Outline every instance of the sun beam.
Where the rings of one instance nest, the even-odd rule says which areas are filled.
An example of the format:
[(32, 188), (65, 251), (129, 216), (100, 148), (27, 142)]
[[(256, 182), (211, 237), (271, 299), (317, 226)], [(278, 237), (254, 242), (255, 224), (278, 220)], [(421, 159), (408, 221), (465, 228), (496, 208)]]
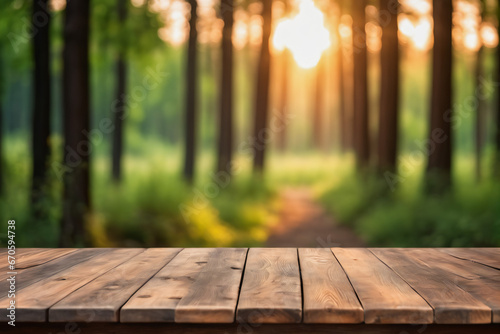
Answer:
[(312, 0), (301, 0), (299, 6), (299, 11), (297, 15), (291, 18), (285, 19), (278, 23), (275, 30), (272, 42), (275, 49), (280, 50), (286, 48), (290, 50), (298, 66), (306, 69), (314, 67), (319, 61), (323, 52), (330, 46), (330, 33), (324, 25), (324, 15), (314, 4)]

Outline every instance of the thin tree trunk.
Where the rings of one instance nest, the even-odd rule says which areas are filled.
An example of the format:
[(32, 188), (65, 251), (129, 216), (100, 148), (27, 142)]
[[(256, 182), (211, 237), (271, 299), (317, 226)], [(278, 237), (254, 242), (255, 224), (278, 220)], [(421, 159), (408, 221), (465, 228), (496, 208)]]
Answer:
[[(398, 37), (397, 14), (388, 11), (390, 16), (387, 20), (387, 24), (383, 25), (381, 55), (381, 74), (380, 106), (379, 123), (378, 146), (378, 162), (377, 166), (380, 171), (389, 171), (394, 172), (396, 169), (398, 134), (398, 112), (399, 90), (399, 50)], [(380, 0), (380, 9), (387, 9), (391, 4), (392, 0)]]
[[(497, 102), (496, 111), (496, 115), (494, 127), (495, 138), (494, 145), (494, 150), (495, 152), (494, 157), (493, 176), (500, 179), (500, 97)], [(496, 55), (497, 59), (496, 63), (497, 69), (497, 80), (500, 80), (500, 45), (497, 46)], [(500, 87), (498, 93), (497, 91), (497, 96), (500, 96)], [(499, 15), (500, 20), (500, 6), (498, 9)]]
[(432, 193), (441, 193), (447, 190), (451, 185), (452, 130), (450, 120), (453, 112), (451, 107), (452, 95), (452, 0), (433, 0), (434, 36), (431, 107), (430, 126), (428, 142), (428, 151), (429, 155), (427, 169), (427, 190)]
[(32, 183), (31, 196), (33, 217), (38, 220), (43, 219), (43, 209), (40, 204), (42, 198), (43, 187), (46, 182), (47, 168), (51, 152), (50, 147), (50, 129), (51, 87), (50, 64), (50, 14), (48, 11), (48, 0), (33, 0), (33, 15), (39, 17), (43, 17), (45, 24), (38, 24), (38, 32), (34, 34), (33, 43), (33, 55), (34, 65), (33, 78), (34, 92), (32, 122)]
[[(496, 111), (496, 115), (494, 127), (495, 138), (494, 139), (494, 154), (493, 175), (495, 178), (500, 179), (500, 97), (497, 101)], [(498, 45), (496, 51), (497, 81), (500, 80), (500, 45)], [(497, 8), (497, 19), (500, 20), (500, 5)], [(500, 87), (499, 89), (496, 95), (500, 95)]]
[[(484, 123), (485, 103), (484, 99), (476, 96), (477, 100), (477, 104), (475, 124), (475, 167), (476, 181), (480, 181), (482, 177), (482, 157), (484, 142), (484, 137), (485, 127)], [(483, 63), (484, 47), (482, 47), (477, 51), (477, 56), (475, 70), (476, 88), (481, 84), (480, 80), (483, 75)]]
[(224, 172), (231, 175), (231, 166), (233, 146), (233, 46), (232, 42), (233, 20), (233, 0), (223, 0), (221, 8), (221, 13), (224, 23), (221, 47), (222, 58), (221, 69), (220, 111), (219, 120), (218, 155), (217, 170), (220, 173)]
[(370, 158), (369, 129), (368, 101), (367, 82), (367, 54), (365, 24), (365, 8), (366, 4), (365, 0), (352, 1), (353, 37), (353, 98), (354, 127), (353, 138), (357, 164), (358, 169), (365, 169), (368, 167)]
[(269, 140), (270, 132), (267, 128), (269, 93), (270, 69), (271, 55), (270, 57), (269, 43), (271, 31), (272, 17), (272, 0), (262, 0), (263, 6), (262, 17), (263, 15), (263, 31), (262, 42), (258, 66), (255, 108), (254, 139), (254, 155), (253, 168), (255, 173), (262, 173), (264, 169), (264, 161), (267, 142)]
[(324, 144), (324, 135), (323, 131), (324, 115), (324, 103), (325, 69), (325, 60), (322, 56), (316, 67), (315, 80), (316, 78), (315, 93), (314, 105), (313, 120), (313, 142), (316, 149), (322, 149)]
[(339, 118), (340, 126), (338, 127), (340, 131), (340, 146), (342, 152), (346, 152), (348, 147), (347, 128), (348, 127), (347, 120), (346, 110), (345, 95), (346, 94), (345, 89), (344, 64), (343, 42), (339, 31), (340, 25), (340, 18), (342, 15), (342, 3), (338, 3), (339, 10), (339, 14), (338, 23), (335, 30), (335, 34), (338, 41), (337, 58), (337, 69), (338, 87), (339, 105), (338, 103), (339, 111)]
[[(282, 121), (279, 131), (277, 134), (277, 147), (279, 151), (283, 152), (286, 148), (286, 143), (287, 133), (286, 120), (288, 109), (288, 103), (289, 87), (288, 82), (289, 80), (290, 54), (289, 50), (286, 47), (281, 53), (280, 58), (281, 68), (280, 89), (279, 100), (278, 113), (279, 117)], [(288, 2), (288, 0), (284, 0), (284, 17), (287, 17), (290, 13), (291, 6)]]
[(277, 146), (278, 150), (282, 152), (285, 151), (286, 147), (287, 129), (285, 120), (286, 120), (288, 110), (288, 85), (289, 77), (288, 73), (290, 64), (290, 54), (288, 49), (284, 49), (280, 55), (282, 71), (280, 81), (280, 87), (279, 106), (278, 108), (279, 118), (284, 121), (279, 125), (281, 126), (277, 135)]
[(186, 107), (185, 130), (185, 142), (186, 146), (185, 150), (184, 171), (184, 177), (189, 183), (193, 183), (196, 143), (196, 99), (197, 89), (196, 72), (197, 62), (196, 58), (197, 53), (196, 49), (197, 43), (197, 32), (196, 28), (197, 16), (197, 0), (189, 0), (191, 7), (191, 15), (189, 23), (190, 29), (188, 45), (188, 52), (186, 74)]
[[(115, 107), (114, 114), (114, 125), (112, 155), (112, 177), (117, 182), (121, 181), (122, 173), (123, 138), (123, 127), (125, 111), (126, 106), (123, 102), (123, 97), (126, 92), (126, 81), (127, 76), (124, 45), (119, 45), (118, 57), (116, 65), (116, 101), (118, 101)], [(117, 5), (118, 19), (120, 26), (124, 26), (127, 14), (127, 2), (123, 0), (116, 0), (118, 1)]]
[(80, 246), (86, 244), (87, 239), (85, 233), (85, 221), (90, 210), (89, 181), (89, 174), (90, 154), (92, 150), (92, 144), (87, 132), (90, 126), (89, 105), (89, 70), (88, 53), (89, 31), (89, 13), (90, 1), (68, 1), (65, 12), (64, 29), (63, 74), (63, 113), (64, 135), (64, 160), (65, 166), (64, 183), (62, 229), (60, 239), (60, 246)]

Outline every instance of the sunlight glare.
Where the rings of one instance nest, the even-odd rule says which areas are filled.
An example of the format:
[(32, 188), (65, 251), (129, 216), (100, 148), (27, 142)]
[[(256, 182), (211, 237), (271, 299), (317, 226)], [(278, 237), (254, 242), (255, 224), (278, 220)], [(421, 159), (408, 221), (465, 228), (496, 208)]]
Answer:
[(66, 0), (51, 0), (50, 2), (50, 6), (51, 10), (55, 11), (59, 11), (63, 10), (66, 6)]
[(301, 0), (299, 4), (299, 12), (295, 17), (283, 20), (277, 24), (274, 35), (272, 40), (274, 48), (282, 51), (285, 47), (291, 51), (294, 59), (299, 67), (306, 69), (314, 67), (319, 61), (323, 52), (330, 46), (330, 36), (329, 32), (324, 25), (324, 15), (314, 4), (313, 0)]
[(409, 42), (412, 47), (417, 50), (424, 51), (428, 50), (431, 46), (432, 38), (432, 18), (428, 15), (421, 16), (415, 23), (407, 16), (405, 14), (401, 14), (398, 18), (398, 27), (402, 40)]
[(484, 22), (482, 25), (480, 30), (481, 38), (483, 45), (488, 48), (495, 48), (498, 44), (499, 39), (496, 27), (492, 23), (488, 22)]

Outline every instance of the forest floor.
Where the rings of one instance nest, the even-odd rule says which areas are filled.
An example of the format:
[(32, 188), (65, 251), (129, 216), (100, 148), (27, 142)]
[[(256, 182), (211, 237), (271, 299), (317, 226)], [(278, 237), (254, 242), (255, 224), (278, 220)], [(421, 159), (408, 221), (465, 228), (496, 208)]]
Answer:
[(268, 239), (265, 245), (267, 247), (364, 247), (366, 243), (348, 227), (340, 225), (333, 217), (326, 212), (322, 206), (315, 201), (310, 190), (306, 188), (286, 188), (281, 192), (282, 206), (278, 222), (272, 228)]

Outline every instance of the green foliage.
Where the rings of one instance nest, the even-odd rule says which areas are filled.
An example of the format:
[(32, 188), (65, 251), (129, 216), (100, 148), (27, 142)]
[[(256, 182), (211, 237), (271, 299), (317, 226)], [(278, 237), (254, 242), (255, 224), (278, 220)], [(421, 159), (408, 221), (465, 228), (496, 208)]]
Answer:
[[(201, 160), (200, 181), (191, 188), (182, 181), (177, 163), (180, 152), (178, 148), (167, 147), (151, 140), (141, 153), (148, 156), (129, 154), (125, 156), (125, 173), (123, 181), (118, 185), (110, 179), (109, 158), (100, 147), (94, 159), (92, 174), (92, 212), (88, 219), (88, 231), (94, 246), (179, 246), (256, 246), (265, 241), (270, 224), (274, 221), (277, 203), (274, 191), (263, 183), (257, 182), (250, 177), (247, 170), (228, 184), (218, 187), (211, 175), (212, 165), (206, 157)], [(33, 219), (30, 204), (30, 161), (29, 150), (23, 136), (9, 137), (5, 145), (9, 147), (5, 157), (5, 172), (6, 186), (5, 193), (0, 199), (0, 219), (5, 222), (11, 219), (16, 219), (16, 244), (20, 247), (57, 247), (61, 214), (61, 198), (62, 184), (50, 167), (49, 179), (44, 191), (45, 199), (41, 204), (43, 218)], [(61, 153), (61, 139), (53, 136), (53, 152)], [(5, 245), (6, 235), (0, 234), (0, 245)], [(61, 161), (60, 154), (55, 154), (52, 161)]]
[(370, 244), (378, 246), (423, 247), (463, 247), (500, 246), (500, 183), (490, 181), (477, 184), (471, 181), (471, 169), (468, 157), (458, 157), (456, 163), (458, 173), (454, 176), (454, 190), (446, 195), (436, 196), (424, 195), (421, 188), (422, 164), (417, 165), (413, 173), (401, 182), (395, 191), (391, 192), (382, 177), (370, 177), (363, 179), (354, 174), (348, 175), (340, 182), (322, 195), (321, 200), (336, 215), (337, 219), (351, 226)]
[[(4, 145), (10, 149), (5, 151), (4, 162), (4, 192), (0, 198), (0, 220), (5, 223), (9, 220), (16, 220), (16, 245), (20, 247), (57, 247), (59, 234), (59, 225), (60, 213), (62, 208), (60, 202), (61, 185), (53, 173), (49, 170), (49, 175), (47, 183), (43, 188), (43, 198), (39, 205), (41, 216), (35, 220), (32, 216), (32, 207), (30, 206), (31, 174), (29, 151), (27, 147), (20, 136), (16, 136), (7, 139)], [(0, 232), (0, 244), (5, 244), (5, 240), (6, 234), (2, 234), (5, 230)]]

